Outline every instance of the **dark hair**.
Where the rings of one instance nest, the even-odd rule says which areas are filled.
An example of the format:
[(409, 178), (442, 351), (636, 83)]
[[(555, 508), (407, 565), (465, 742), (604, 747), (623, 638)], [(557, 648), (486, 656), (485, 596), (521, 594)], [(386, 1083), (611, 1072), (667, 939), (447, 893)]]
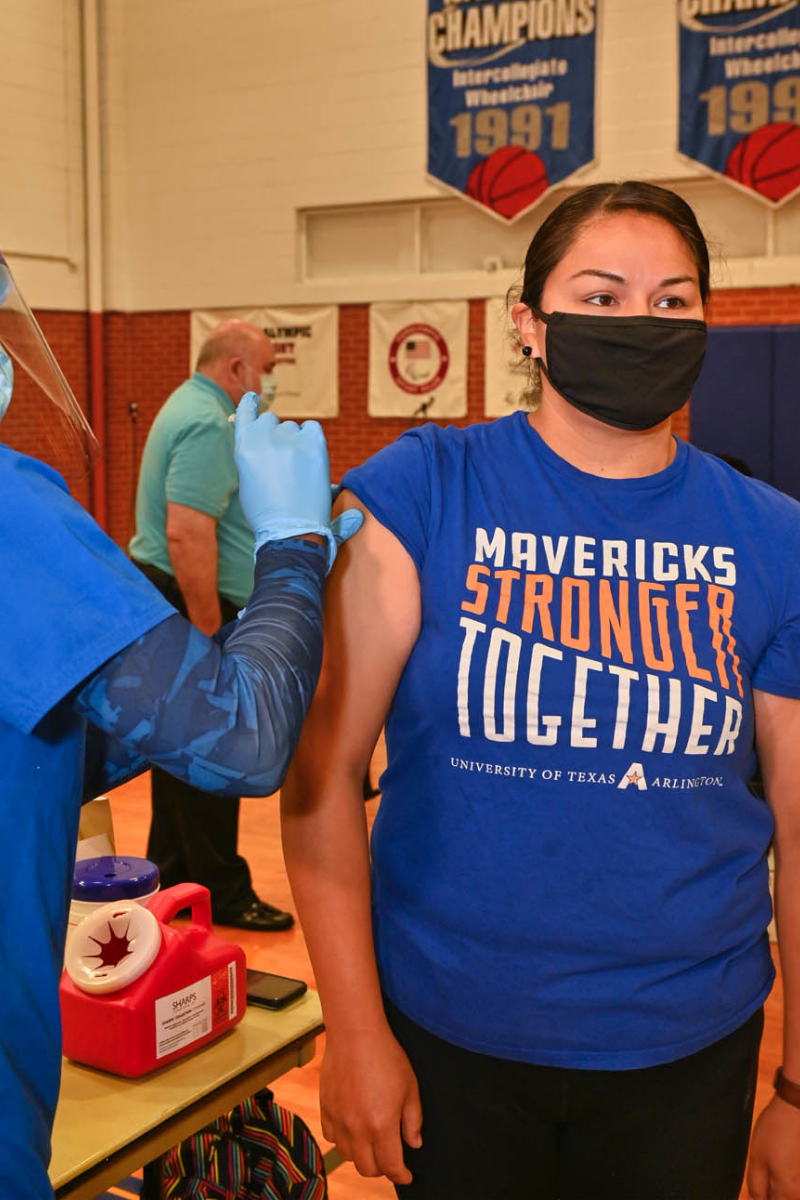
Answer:
[(715, 456), (722, 460), (742, 474), (748, 477), (753, 477), (754, 473), (746, 461), (737, 456), (731, 455), (724, 453), (720, 453)]
[(692, 255), (698, 271), (700, 292), (703, 303), (708, 299), (710, 268), (707, 243), (691, 207), (673, 191), (642, 181), (590, 185), (568, 197), (549, 214), (532, 239), (526, 255), (521, 300), (528, 305), (539, 305), (547, 277), (566, 254), (584, 224), (592, 219), (615, 213), (630, 211), (658, 217), (672, 225), (682, 237)]

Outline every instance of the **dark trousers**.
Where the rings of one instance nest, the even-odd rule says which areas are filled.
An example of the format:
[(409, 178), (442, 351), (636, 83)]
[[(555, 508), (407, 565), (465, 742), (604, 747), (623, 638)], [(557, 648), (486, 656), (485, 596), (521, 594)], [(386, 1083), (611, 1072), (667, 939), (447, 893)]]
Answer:
[(414, 1182), (396, 1189), (402, 1200), (682, 1200), (737, 1200), (744, 1172), (752, 1118), (763, 1009), (733, 1033), (700, 1052), (668, 1064), (637, 1070), (612, 1071), (570, 1070), (502, 1060), (460, 1049), (424, 1031), (390, 1004), (386, 1004), (391, 1027), (409, 1057), (420, 1086), (423, 1120), (421, 1150), (405, 1147), (405, 1160)]
[[(152, 770), (152, 818), (147, 849), (147, 857), (158, 865), (162, 888), (189, 881), (202, 884), (210, 890), (214, 914), (240, 911), (255, 898), (248, 863), (237, 852), (240, 798), (215, 797), (177, 779), (155, 766)], [(135, 562), (139, 568), (183, 616), (187, 616), (186, 606), (174, 577), (151, 565)], [(225, 597), (219, 596), (223, 623), (234, 620), (239, 607)]]

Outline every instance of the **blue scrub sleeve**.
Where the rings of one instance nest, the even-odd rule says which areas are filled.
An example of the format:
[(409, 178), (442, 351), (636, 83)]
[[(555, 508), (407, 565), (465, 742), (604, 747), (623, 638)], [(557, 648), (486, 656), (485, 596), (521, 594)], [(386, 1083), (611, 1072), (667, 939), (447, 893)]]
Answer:
[(326, 562), (326, 548), (295, 538), (265, 544), (256, 557), (254, 590), (243, 615), (210, 639), (176, 613), (116, 655), (80, 686), (73, 707), (90, 722), (84, 792), (85, 799), (113, 787), (154, 764), (195, 787), (221, 795), (263, 796), (276, 791), (283, 781), (316, 686), (322, 659), (322, 600)]
[(26, 735), (102, 664), (172, 614), (175, 610), (68, 492), (63, 479), (45, 465), (0, 445), (0, 546), (3, 634), (0, 649), (0, 719)]

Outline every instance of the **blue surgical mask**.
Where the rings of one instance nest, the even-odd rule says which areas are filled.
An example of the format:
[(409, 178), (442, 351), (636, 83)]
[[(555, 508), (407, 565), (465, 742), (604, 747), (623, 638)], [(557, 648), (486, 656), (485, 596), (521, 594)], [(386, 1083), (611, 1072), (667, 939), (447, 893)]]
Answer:
[(260, 377), (260, 388), (259, 395), (260, 399), (259, 412), (265, 412), (270, 409), (275, 398), (278, 388), (277, 381), (273, 373), (262, 373)]
[(0, 346), (0, 420), (4, 416), (12, 396), (13, 386), (13, 366), (12, 361), (4, 349)]

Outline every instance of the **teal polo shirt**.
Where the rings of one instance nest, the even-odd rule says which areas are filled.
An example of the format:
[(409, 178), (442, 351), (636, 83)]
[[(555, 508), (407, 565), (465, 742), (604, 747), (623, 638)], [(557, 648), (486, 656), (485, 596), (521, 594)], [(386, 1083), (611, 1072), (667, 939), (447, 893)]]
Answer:
[(218, 561), (217, 590), (237, 605), (244, 605), (252, 592), (254, 572), (254, 538), (241, 509), (238, 492), (238, 476), (234, 459), (234, 426), (230, 419), (236, 408), (226, 393), (205, 375), (196, 372), (168, 398), (152, 424), (143, 452), (136, 499), (136, 533), (128, 547), (132, 557), (174, 575), (167, 547), (166, 532), (167, 502), (182, 504), (212, 516), (217, 522)]

